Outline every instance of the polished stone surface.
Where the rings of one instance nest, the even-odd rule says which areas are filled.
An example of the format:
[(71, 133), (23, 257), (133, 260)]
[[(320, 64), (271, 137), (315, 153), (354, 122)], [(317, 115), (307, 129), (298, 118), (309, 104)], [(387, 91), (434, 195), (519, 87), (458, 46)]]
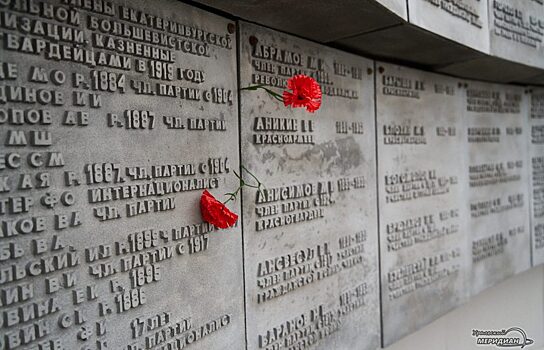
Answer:
[(471, 292), (474, 294), (530, 267), (530, 248), (529, 197), (528, 188), (529, 174), (528, 139), (529, 131), (527, 123), (528, 97), (523, 88), (517, 87), (468, 81), (464, 95), (464, 114), (467, 131), (468, 151), (469, 162), (466, 171), (469, 179), (466, 185), (468, 189), (467, 204), (470, 209), (469, 227), (471, 240), (472, 260)]
[(247, 334), (249, 349), (312, 345), (314, 349), (376, 349), (379, 344), (379, 307), (377, 217), (375, 177), (374, 79), (372, 61), (254, 25), (243, 23), (240, 29), (240, 83), (242, 87), (263, 84), (279, 94), (283, 91), (288, 77), (300, 73), (312, 76), (319, 81), (324, 93), (321, 109), (312, 114), (303, 109), (286, 107), (262, 90), (241, 92), (241, 146), (242, 162), (265, 186), (262, 194), (252, 187), (243, 191)]
[(456, 79), (393, 65), (377, 62), (377, 127), (379, 212), (383, 339), (384, 347), (429, 323), (466, 300), (467, 296), (467, 278), (470, 272), (470, 254), (466, 222), (467, 212), (465, 201), (466, 136), (462, 114), (462, 91)]
[[(93, 2), (75, 2), (69, 7), (60, 1), (33, 2), (33, 7), (10, 8), (5, 1), (0, 7), (16, 21), (2, 22), (0, 137), (2, 145), (0, 168), (0, 231), (1, 349), (155, 349), (174, 342), (189, 349), (244, 349), (244, 335), (242, 245), (240, 226), (220, 232), (202, 221), (198, 202), (205, 187), (219, 198), (239, 182), (231, 172), (239, 167), (235, 33), (227, 31), (232, 22), (173, 0), (139, 1)], [(228, 205), (240, 214), (239, 202)], [(164, 29), (167, 20), (178, 24)]]
[(529, 124), (529, 138), (530, 148), (529, 152), (530, 156), (529, 164), (531, 185), (530, 195), (531, 203), (531, 224), (532, 246), (532, 262), (534, 266), (544, 263), (544, 89), (533, 89), (530, 97)]
[(535, 67), (544, 68), (544, 3), (541, 1), (517, 0), (488, 0), (489, 12), (490, 48), (491, 54), (514, 62), (526, 64)]
[(489, 38), (487, 8), (487, 1), (475, 0), (462, 0), (458, 1), (444, 0), (408, 0), (408, 7), (410, 15), (409, 21), (413, 24), (425, 29), (484, 53), (489, 53)]

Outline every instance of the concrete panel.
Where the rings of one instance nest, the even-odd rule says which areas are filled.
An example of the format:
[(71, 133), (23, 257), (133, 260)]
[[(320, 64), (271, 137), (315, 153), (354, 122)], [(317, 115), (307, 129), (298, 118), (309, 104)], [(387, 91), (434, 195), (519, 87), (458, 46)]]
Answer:
[(323, 89), (322, 107), (312, 115), (304, 109), (291, 109), (262, 91), (241, 91), (241, 129), (242, 163), (267, 186), (262, 193), (250, 188), (243, 192), (248, 349), (292, 347), (313, 345), (315, 349), (375, 349), (379, 344), (379, 307), (377, 226), (375, 176), (373, 63), (374, 62), (244, 22), (241, 26), (240, 86), (264, 84), (278, 93), (282, 92), (289, 77), (301, 73), (315, 77)]
[(470, 254), (466, 222), (467, 212), (464, 198), (466, 194), (465, 185), (467, 178), (465, 173), (466, 155), (462, 92), (456, 79), (393, 65), (377, 62), (377, 117), (378, 178), (382, 308), (383, 341), (386, 346), (429, 323), (466, 300), (467, 294), (467, 275), (470, 271)]

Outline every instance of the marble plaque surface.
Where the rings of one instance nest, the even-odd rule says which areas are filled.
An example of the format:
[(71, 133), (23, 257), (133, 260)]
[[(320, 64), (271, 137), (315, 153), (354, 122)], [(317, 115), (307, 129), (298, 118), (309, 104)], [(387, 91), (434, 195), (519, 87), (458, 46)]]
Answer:
[(541, 68), (544, 68), (544, 3), (539, 0), (488, 0), (489, 11), (490, 49), (491, 54), (513, 61)]
[[(14, 349), (243, 349), (244, 345), (242, 242), (240, 226), (220, 232), (202, 221), (198, 202), (204, 188), (218, 196), (238, 186), (232, 170), (239, 168), (235, 28), (230, 21), (171, 0), (142, 1), (5, 1), (0, 2), (1, 34), (0, 83), (0, 241), (1, 349)], [(242, 209), (235, 203), (231, 207), (238, 212)]]
[(250, 187), (243, 192), (244, 261), (246, 281), (246, 312), (248, 349), (375, 349), (379, 344), (379, 314), (375, 177), (373, 61), (371, 61), (254, 25), (242, 23), (240, 27), (240, 87), (262, 84), (280, 94), (285, 88), (287, 79), (296, 74), (304, 74), (314, 77), (322, 86), (323, 100), (321, 108), (313, 114), (302, 108), (291, 109), (262, 91), (242, 91), (240, 96), (242, 164), (266, 185), (262, 193)]
[(485, 53), (489, 53), (489, 38), (487, 8), (487, 0), (460, 0), (456, 1), (446, 0), (408, 0), (408, 8), (410, 15), (409, 19), (411, 23), (447, 38), (463, 44), (477, 50)]
[(378, 196), (379, 200), (381, 287), (383, 340), (385, 346), (422, 327), (463, 302), (467, 296), (467, 276), (470, 260), (466, 222), (467, 211), (464, 203), (466, 175), (464, 170), (466, 161), (462, 112), (462, 93), (456, 79), (393, 65), (377, 62), (378, 73), (376, 81), (377, 97)]
[(530, 196), (531, 202), (531, 224), (532, 246), (532, 262), (534, 266), (544, 263), (544, 89), (533, 89), (530, 99), (529, 121), (530, 143), (529, 175), (531, 182)]
[(530, 131), (526, 126), (528, 99), (522, 88), (511, 86), (474, 82), (467, 82), (464, 95), (464, 114), (466, 122), (469, 160), (466, 168), (468, 179), (469, 230), (471, 239), (472, 261), (471, 291), (473, 295), (513, 275), (530, 267), (530, 239), (528, 178), (529, 160), (527, 143)]

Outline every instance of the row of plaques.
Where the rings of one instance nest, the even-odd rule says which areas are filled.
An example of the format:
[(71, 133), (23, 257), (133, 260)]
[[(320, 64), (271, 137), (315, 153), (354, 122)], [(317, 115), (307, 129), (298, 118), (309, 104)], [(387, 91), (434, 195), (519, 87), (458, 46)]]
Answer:
[[(372, 349), (391, 343), (467, 300), (470, 296), (532, 266), (544, 262), (544, 92), (527, 94), (522, 88), (464, 81), (373, 61), (250, 24), (231, 21), (175, 1), (87, 1), (63, 0), (42, 2), (0, 0), (0, 141), (0, 349), (267, 349)], [(298, 73), (314, 77), (323, 89), (323, 106), (314, 114), (286, 107), (263, 91), (238, 90), (260, 84), (281, 94), (289, 78)], [(263, 188), (244, 187), (238, 199), (227, 204), (242, 217), (234, 228), (218, 230), (201, 219), (199, 199), (205, 189), (220, 199), (239, 188), (239, 174), (251, 184), (253, 175), (264, 184)]]
[(445, 0), (377, 0), (400, 17), (415, 25), (481, 52), (512, 61), (544, 69), (544, 3), (540, 0), (461, 0), (457, 1)]

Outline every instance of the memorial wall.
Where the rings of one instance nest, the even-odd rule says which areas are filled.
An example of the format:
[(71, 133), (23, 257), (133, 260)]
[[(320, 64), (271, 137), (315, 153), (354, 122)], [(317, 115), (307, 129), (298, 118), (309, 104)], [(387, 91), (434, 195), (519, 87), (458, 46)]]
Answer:
[[(464, 303), (475, 294), (544, 261), (544, 89), (471, 81), (373, 60), (244, 21), (226, 18), (175, 0), (56, 0), (38, 1), (0, 0), (0, 349), (41, 350), (316, 349), (375, 349), (392, 343)], [(382, 3), (422, 27), (483, 52), (544, 68), (542, 43), (544, 12), (542, 1), (468, 1), (453, 8), (434, 1), (410, 0), (406, 9), (400, 1)], [(308, 76), (320, 86), (320, 104), (297, 109), (285, 101), (294, 76)], [(223, 212), (231, 210), (234, 224), (215, 225), (204, 212), (205, 198)]]
[(456, 79), (378, 62), (378, 73), (376, 79), (378, 174), (381, 269), (383, 336), (386, 345), (419, 328), (466, 300), (467, 296), (467, 274), (470, 270), (470, 256), (468, 245), (467, 207), (464, 202), (466, 195), (466, 162), (464, 121), (462, 117), (462, 89), (458, 85)]

